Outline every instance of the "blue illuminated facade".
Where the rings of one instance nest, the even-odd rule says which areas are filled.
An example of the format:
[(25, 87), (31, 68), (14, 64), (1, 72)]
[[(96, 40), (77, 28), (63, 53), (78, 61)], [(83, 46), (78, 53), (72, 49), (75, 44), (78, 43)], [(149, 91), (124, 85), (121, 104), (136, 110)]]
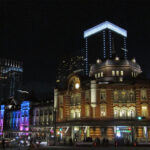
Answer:
[(30, 110), (30, 102), (28, 101), (23, 101), (21, 105), (20, 120), (20, 131), (29, 131), (29, 124)]
[(2, 135), (3, 131), (4, 119), (5, 105), (0, 105), (0, 135)]

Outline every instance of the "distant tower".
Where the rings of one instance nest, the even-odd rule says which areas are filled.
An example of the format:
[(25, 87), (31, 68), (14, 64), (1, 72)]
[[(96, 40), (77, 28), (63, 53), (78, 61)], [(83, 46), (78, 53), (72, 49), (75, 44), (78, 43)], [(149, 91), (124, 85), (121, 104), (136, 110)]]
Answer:
[(22, 84), (22, 79), (23, 67), (22, 62), (18, 62), (13, 60), (1, 59), (0, 60), (0, 101), (6, 100), (11, 97), (12, 97), (16, 98), (17, 94), (17, 92), (16, 91), (21, 88)]
[[(126, 41), (127, 35), (127, 31), (125, 29), (121, 28), (120, 27), (113, 24), (108, 21), (106, 21), (102, 23), (89, 29), (85, 31), (84, 30), (85, 48), (85, 53), (84, 57), (85, 62), (85, 66), (84, 71), (86, 76), (87, 74), (87, 77), (89, 73), (88, 71), (89, 67), (89, 63), (93, 63), (94, 62), (90, 62), (90, 57), (93, 57), (88, 55), (90, 50), (89, 45), (89, 38), (90, 38), (96, 35), (99, 35), (101, 44), (100, 43), (96, 43), (102, 45), (102, 49), (99, 49), (99, 51), (103, 50), (103, 59), (111, 59), (113, 56), (113, 51), (114, 51), (118, 54), (116, 55), (121, 55), (121, 48), (125, 49), (124, 50), (124, 59), (127, 59)], [(99, 52), (98, 51), (99, 56), (95, 55), (97, 56), (94, 58), (99, 57), (100, 58), (101, 56)], [(113, 43), (114, 45), (116, 49), (116, 50), (113, 49)], [(114, 44), (113, 42), (112, 44), (112, 39), (114, 39)], [(95, 52), (95, 48), (92, 52), (93, 53)], [(94, 45), (95, 44), (91, 45), (94, 46)]]

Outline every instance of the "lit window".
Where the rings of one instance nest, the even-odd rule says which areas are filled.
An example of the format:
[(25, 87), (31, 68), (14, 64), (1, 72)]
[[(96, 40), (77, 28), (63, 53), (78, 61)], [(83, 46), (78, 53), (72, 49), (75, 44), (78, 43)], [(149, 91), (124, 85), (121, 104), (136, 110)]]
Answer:
[(62, 119), (63, 119), (63, 108), (59, 108), (59, 118)]
[(59, 95), (59, 105), (63, 104), (63, 95)]
[(133, 76), (133, 72), (131, 72), (132, 78)]
[(101, 72), (101, 77), (103, 77), (103, 72)]
[(80, 110), (76, 110), (75, 114), (75, 118), (80, 118)]
[(97, 78), (97, 74), (95, 74), (95, 78)]
[(106, 117), (107, 110), (106, 105), (107, 104), (104, 104), (100, 105), (100, 113), (101, 117)]
[(122, 118), (126, 118), (127, 114), (127, 108), (121, 108), (120, 113), (120, 117)]
[(126, 101), (126, 96), (127, 98), (126, 91), (124, 89), (121, 93), (121, 97), (122, 101)]
[(129, 100), (131, 101), (135, 101), (135, 95), (133, 90), (132, 90), (130, 91), (129, 92)]
[(143, 117), (147, 117), (148, 115), (148, 110), (147, 105), (142, 105), (142, 115)]
[(100, 90), (100, 100), (102, 101), (106, 101), (106, 90)]
[(119, 78), (120, 82), (123, 82), (123, 78), (121, 77)]
[(113, 69), (112, 74), (112, 76), (115, 76), (115, 71)]
[(122, 71), (120, 71), (121, 76), (125, 75), (124, 74), (124, 72)]
[(114, 101), (118, 101), (119, 100), (119, 96), (118, 91), (114, 91)]
[(116, 76), (119, 76), (119, 71), (117, 69), (116, 74)]
[(75, 111), (73, 110), (71, 110), (70, 114), (70, 118), (73, 119), (75, 118)]
[(141, 92), (141, 100), (147, 100), (147, 93), (146, 89), (142, 89)]
[(79, 105), (80, 103), (81, 95), (79, 94), (73, 94), (71, 97), (71, 105)]
[(128, 117), (134, 118), (135, 116), (135, 107), (130, 107), (128, 111)]
[(118, 107), (114, 107), (114, 118), (118, 118), (120, 113), (120, 111)]
[(98, 78), (100, 78), (100, 73), (98, 73)]
[(85, 110), (85, 116), (88, 117), (90, 116), (90, 106), (88, 105), (86, 105)]

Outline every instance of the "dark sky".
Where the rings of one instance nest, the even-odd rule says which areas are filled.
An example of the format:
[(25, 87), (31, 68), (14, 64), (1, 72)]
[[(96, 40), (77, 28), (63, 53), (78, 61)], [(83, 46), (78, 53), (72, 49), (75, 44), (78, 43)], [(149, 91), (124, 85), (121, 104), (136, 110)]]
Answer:
[(55, 80), (56, 58), (69, 52), (69, 53), (79, 51), (83, 46), (83, 31), (106, 20), (108, 20), (128, 30), (127, 48), (129, 52), (129, 56), (134, 56), (145, 72), (150, 78), (150, 46), (150, 6), (147, 1), (142, 0), (137, 2), (137, 0), (88, 0), (40, 0), (28, 0), (0, 0), (0, 34), (1, 38), (0, 43), (0, 57), (5, 58), (10, 58), (24, 61), (24, 85), (26, 88), (33, 89), (40, 94), (47, 94), (53, 86)]

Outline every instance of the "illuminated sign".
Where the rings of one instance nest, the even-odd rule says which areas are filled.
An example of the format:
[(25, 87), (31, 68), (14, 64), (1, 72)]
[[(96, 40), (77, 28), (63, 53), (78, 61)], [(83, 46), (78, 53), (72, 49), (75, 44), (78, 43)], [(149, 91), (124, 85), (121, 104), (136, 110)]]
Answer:
[(84, 32), (84, 38), (86, 38), (99, 32), (105, 29), (109, 29), (125, 37), (127, 37), (127, 31), (124, 29), (120, 27), (115, 25), (108, 21), (106, 21), (89, 29), (85, 31)]

